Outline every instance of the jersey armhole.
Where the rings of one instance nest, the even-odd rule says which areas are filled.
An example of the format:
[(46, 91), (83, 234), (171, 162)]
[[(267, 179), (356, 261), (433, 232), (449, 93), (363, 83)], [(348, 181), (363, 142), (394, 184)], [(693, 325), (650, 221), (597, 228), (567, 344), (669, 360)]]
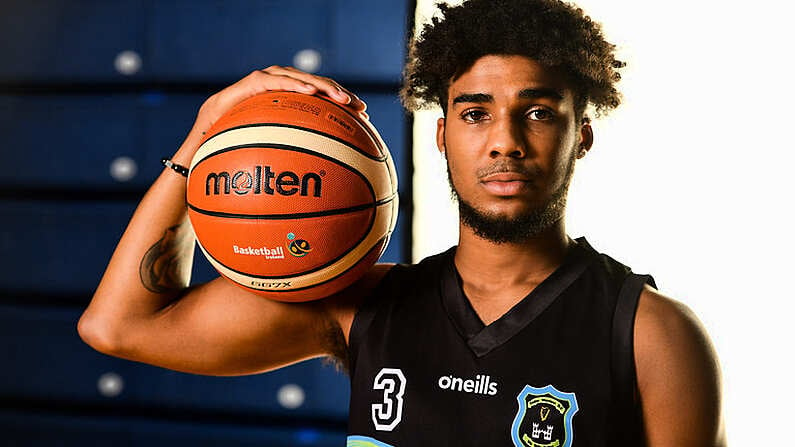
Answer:
[[(619, 292), (613, 317), (611, 343), (611, 365), (614, 405), (613, 417), (617, 419), (611, 424), (615, 429), (612, 437), (620, 445), (634, 445), (644, 439), (642, 428), (642, 419), (637, 392), (637, 383), (634, 354), (634, 333), (635, 319), (639, 298), (645, 284), (656, 287), (654, 280), (650, 275), (641, 275), (630, 272), (625, 279)], [(635, 432), (628, 427), (636, 427), (639, 431)]]

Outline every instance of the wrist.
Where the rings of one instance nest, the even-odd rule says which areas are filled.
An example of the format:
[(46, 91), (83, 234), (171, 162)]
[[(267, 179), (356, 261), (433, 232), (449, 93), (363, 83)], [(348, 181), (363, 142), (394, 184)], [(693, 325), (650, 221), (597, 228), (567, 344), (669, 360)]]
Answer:
[(191, 130), (181, 146), (171, 157), (171, 162), (189, 167), (192, 160), (200, 145), (201, 141), (205, 134), (205, 130), (209, 128), (207, 127), (195, 125)]
[(186, 178), (188, 177), (189, 171), (188, 167), (182, 165), (174, 162), (169, 157), (165, 157), (161, 159), (161, 163), (165, 167), (172, 170)]

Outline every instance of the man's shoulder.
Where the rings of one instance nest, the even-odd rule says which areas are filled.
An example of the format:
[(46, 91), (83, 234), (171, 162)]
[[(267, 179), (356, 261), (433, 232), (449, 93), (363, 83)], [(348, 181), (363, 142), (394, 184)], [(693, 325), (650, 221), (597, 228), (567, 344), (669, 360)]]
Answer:
[(685, 363), (690, 364), (715, 361), (714, 350), (704, 327), (694, 312), (685, 304), (661, 293), (647, 284), (642, 291), (639, 298), (635, 326), (635, 349), (639, 370), (645, 367), (652, 369), (659, 367), (670, 368), (685, 367)]
[(602, 274), (610, 278), (618, 284), (621, 284), (631, 270), (625, 263), (616, 259), (612, 256), (601, 251), (592, 246), (585, 237), (580, 237), (575, 239), (578, 248), (590, 261), (590, 267), (597, 270)]
[(649, 346), (644, 346), (652, 350), (658, 347), (692, 339), (696, 339), (703, 343), (706, 332), (694, 312), (685, 304), (661, 293), (650, 285), (646, 285), (641, 292), (639, 299), (636, 320), (636, 334), (639, 343), (647, 342)]
[(672, 420), (685, 423), (688, 418), (701, 420), (700, 428), (691, 431), (676, 445), (717, 445), (714, 441), (722, 436), (720, 400), (720, 371), (716, 354), (705, 329), (692, 310), (682, 303), (664, 295), (647, 285), (641, 293), (636, 317), (634, 346), (638, 383), (648, 434), (651, 439), (668, 439), (665, 430)]
[(375, 306), (380, 303), (400, 295), (401, 290), (423, 284), (429, 284), (432, 278), (438, 278), (445, 264), (454, 253), (455, 246), (447, 251), (427, 257), (417, 263), (410, 264), (398, 263), (377, 263), (361, 278), (355, 283), (341, 292), (324, 300), (323, 304), (329, 316), (333, 318), (341, 328), (346, 340), (348, 340), (354, 318), (362, 309)]
[(430, 255), (415, 263), (402, 263), (390, 264), (384, 267), (386, 271), (381, 277), (378, 286), (395, 287), (395, 282), (400, 283), (408, 281), (421, 281), (430, 278), (435, 278), (444, 273), (444, 268), (450, 264), (455, 253), (456, 247), (454, 246), (440, 253)]

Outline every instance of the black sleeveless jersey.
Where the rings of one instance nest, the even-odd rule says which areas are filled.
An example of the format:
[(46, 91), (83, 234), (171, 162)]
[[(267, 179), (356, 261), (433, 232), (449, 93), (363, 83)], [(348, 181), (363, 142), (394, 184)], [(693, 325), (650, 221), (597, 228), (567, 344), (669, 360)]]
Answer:
[(348, 446), (362, 447), (375, 446), (417, 447), (424, 446), (498, 446), (563, 447), (643, 445), (641, 419), (637, 403), (632, 338), (637, 300), (644, 283), (654, 283), (650, 277), (631, 274), (630, 269), (607, 256), (595, 252), (582, 237), (572, 247), (561, 266), (498, 320), (484, 326), (462, 291), (461, 282), (453, 262), (455, 247), (413, 265), (398, 265), (391, 269), (355, 316), (350, 333), (351, 387)]

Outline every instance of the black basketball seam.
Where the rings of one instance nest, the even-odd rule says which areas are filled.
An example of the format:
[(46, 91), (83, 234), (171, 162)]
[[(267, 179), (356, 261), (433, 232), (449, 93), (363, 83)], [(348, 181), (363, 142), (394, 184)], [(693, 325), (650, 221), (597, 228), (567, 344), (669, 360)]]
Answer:
[(353, 167), (329, 155), (325, 154), (309, 149), (293, 145), (277, 143), (259, 142), (255, 142), (251, 143), (247, 143), (224, 148), (207, 155), (196, 163), (191, 171), (207, 160), (217, 155), (239, 149), (252, 148), (263, 148), (294, 151), (319, 157), (337, 164), (351, 171), (358, 173), (359, 171)]
[[(258, 123), (241, 125), (229, 128), (219, 132), (206, 139), (202, 145), (222, 134), (235, 130), (246, 128), (259, 127), (282, 127), (302, 130), (329, 138), (342, 144), (354, 150), (364, 156), (375, 161), (384, 162), (387, 158), (385, 151), (381, 150), (380, 151), (383, 155), (380, 157), (376, 157), (369, 154), (365, 151), (354, 145), (333, 135), (321, 131), (306, 127), (282, 123), (268, 122)], [(379, 146), (381, 146), (377, 139), (374, 139)]]
[(393, 200), (395, 196), (395, 193), (387, 198), (371, 203), (342, 208), (338, 208), (331, 210), (318, 211), (301, 213), (277, 214), (241, 214), (207, 210), (200, 208), (188, 203), (188, 207), (197, 213), (215, 217), (264, 220), (297, 219), (329, 216), (364, 210), (370, 208), (376, 208)]
[[(379, 152), (381, 153), (384, 158), (386, 158), (386, 147), (381, 146), (381, 139), (375, 136), (370, 128), (367, 124), (362, 124), (362, 126), (371, 138), (374, 142), (375, 141), (379, 148)], [(353, 119), (357, 121), (361, 121), (360, 119), (345, 108), (327, 98), (320, 96), (316, 96), (317, 98), (322, 100), (335, 106), (351, 117)]]
[[(313, 269), (301, 272), (300, 275), (312, 273), (323, 269), (333, 264), (346, 255), (354, 248), (363, 242), (372, 229), (376, 217), (377, 211), (372, 213), (372, 215), (367, 227), (367, 230), (363, 232), (361, 237), (352, 245), (351, 249), (347, 249), (343, 253), (329, 261)], [(292, 277), (296, 275), (262, 276), (236, 270), (221, 262), (213, 256), (206, 249), (202, 251), (217, 263), (234, 272), (243, 275), (254, 278), (265, 279), (282, 279)], [(308, 289), (332, 280), (338, 276), (314, 285), (305, 287), (298, 289), (283, 290), (284, 292)], [(252, 287), (248, 287), (254, 290), (262, 290)], [(239, 282), (233, 280), (235, 283), (240, 284)], [(372, 249), (371, 246), (368, 251)], [(388, 234), (383, 237), (387, 237)], [(272, 290), (266, 290), (269, 292)], [(383, 239), (382, 237), (379, 241)]]

